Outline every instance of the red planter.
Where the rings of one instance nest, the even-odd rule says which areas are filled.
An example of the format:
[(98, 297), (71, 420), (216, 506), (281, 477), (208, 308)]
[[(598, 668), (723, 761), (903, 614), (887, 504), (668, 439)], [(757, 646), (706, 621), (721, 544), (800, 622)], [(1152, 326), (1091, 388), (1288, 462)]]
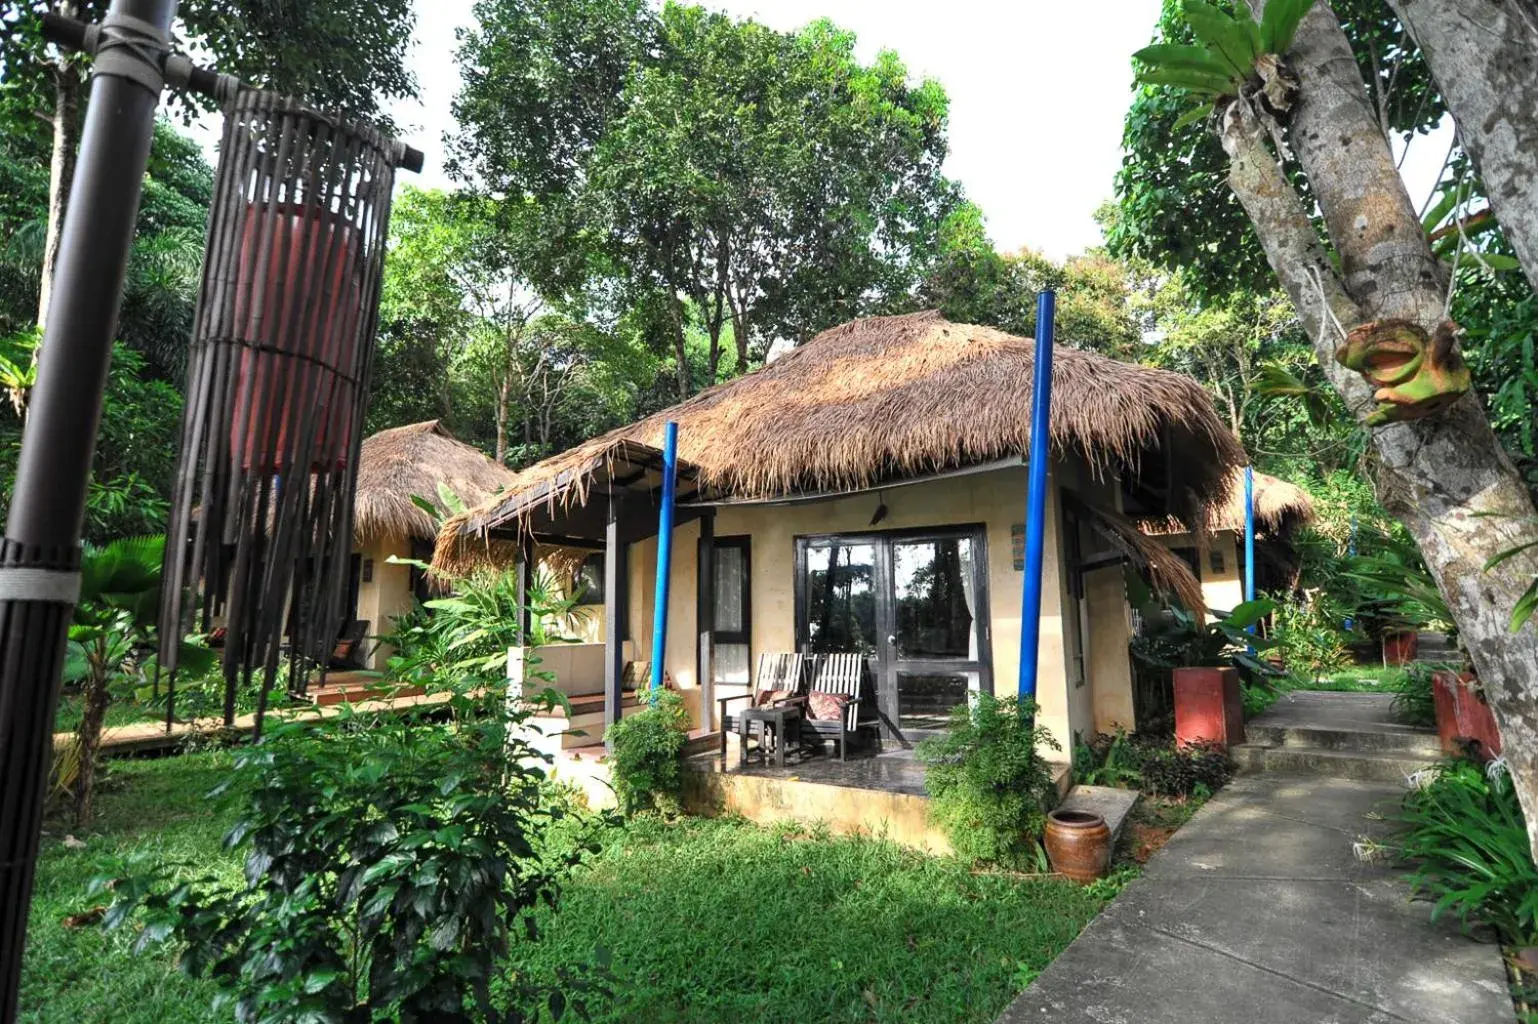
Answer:
[(1486, 759), (1498, 756), (1501, 751), (1501, 739), (1493, 714), (1476, 689), (1477, 681), (1471, 673), (1455, 673), (1449, 670), (1440, 670), (1433, 674), (1433, 692), (1438, 734), (1443, 752), (1450, 756), (1463, 754), (1466, 742), (1477, 743), (1477, 755)]
[(1244, 743), (1243, 709), (1238, 672), (1233, 668), (1202, 667), (1198, 668), (1178, 668), (1173, 671), (1176, 745), (1181, 748), (1193, 745), (1217, 745), (1225, 749), (1232, 745)]
[(245, 469), (282, 473), (303, 445), (307, 426), (314, 431), (308, 469), (324, 471), (344, 465), (351, 447), (351, 418), (358, 386), (356, 360), (363, 295), (356, 231), (344, 219), (313, 207), (282, 206), (274, 216), (266, 204), (248, 204), (236, 272), (233, 335), (245, 343), (241, 351), (236, 410), (231, 427), (232, 454)]
[(1418, 649), (1418, 633), (1412, 631), (1385, 633), (1382, 638), (1383, 660), (1386, 665), (1395, 666), (1404, 666), (1414, 662)]

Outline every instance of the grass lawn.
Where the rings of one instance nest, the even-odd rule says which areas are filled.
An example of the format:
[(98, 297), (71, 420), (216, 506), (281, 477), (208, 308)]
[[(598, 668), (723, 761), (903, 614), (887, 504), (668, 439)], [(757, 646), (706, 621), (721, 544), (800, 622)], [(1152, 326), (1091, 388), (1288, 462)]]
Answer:
[[(551, 977), (555, 967), (590, 963), (599, 945), (612, 953), (613, 1003), (594, 1008), (596, 1020), (610, 1022), (715, 1022), (746, 1018), (759, 1022), (880, 1021), (991, 1022), (1013, 996), (1070, 942), (1104, 904), (1096, 895), (1064, 881), (972, 872), (953, 860), (923, 856), (882, 840), (835, 837), (795, 828), (766, 829), (740, 821), (686, 819), (674, 824), (643, 820), (613, 834), (604, 854), (570, 883), (559, 911), (544, 914), (542, 942), (526, 965), (533, 976)], [(226, 823), (202, 798), (232, 765), (229, 753), (215, 752), (157, 760), (109, 762), (99, 816), (80, 850), (64, 846), (64, 827), (52, 824), (44, 843), (29, 938), (22, 999), (24, 1022), (167, 1024), (212, 1021), (210, 986), (182, 977), (164, 951), (132, 955), (130, 933), (65, 927), (63, 919), (91, 908), (84, 889), (105, 856), (138, 848), (236, 871), (218, 844)]]
[[(104, 721), (105, 727), (110, 728), (145, 721), (163, 720), (163, 714), (132, 701), (116, 700), (108, 705)], [(55, 732), (73, 731), (78, 728), (83, 714), (83, 698), (77, 693), (65, 693), (60, 699), (55, 718)]]
[(1329, 691), (1373, 692), (1396, 693), (1406, 680), (1406, 670), (1401, 667), (1386, 667), (1365, 665), (1352, 667), (1328, 675), (1316, 681), (1298, 677), (1287, 684), (1287, 689), (1298, 690)]

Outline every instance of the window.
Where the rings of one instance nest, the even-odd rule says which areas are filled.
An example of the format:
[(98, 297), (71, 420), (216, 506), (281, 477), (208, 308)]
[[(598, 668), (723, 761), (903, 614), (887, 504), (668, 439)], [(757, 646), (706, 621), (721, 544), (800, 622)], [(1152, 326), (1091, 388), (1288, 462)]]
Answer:
[(738, 536), (717, 538), (713, 542), (714, 575), (715, 583), (713, 598), (713, 631), (715, 683), (746, 684), (750, 678), (751, 611), (750, 537)]
[(606, 601), (604, 584), (605, 572), (605, 553), (595, 552), (586, 557), (574, 576), (573, 583), (573, 593), (579, 605), (603, 605)]

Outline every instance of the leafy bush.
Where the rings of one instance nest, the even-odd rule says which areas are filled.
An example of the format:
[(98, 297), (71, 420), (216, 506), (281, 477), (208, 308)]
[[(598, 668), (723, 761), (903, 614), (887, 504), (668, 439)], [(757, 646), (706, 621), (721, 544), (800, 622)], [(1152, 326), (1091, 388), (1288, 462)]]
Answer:
[(948, 733), (921, 742), (916, 754), (927, 767), (926, 786), (931, 796), (931, 816), (947, 833), (958, 856), (973, 862), (989, 862), (1016, 869), (1030, 869), (1039, 865), (1039, 839), (1045, 826), (1045, 814), (1057, 796), (1048, 764), (1037, 751), (1040, 746), (1060, 749), (1050, 732), (1034, 724), (1036, 709), (1034, 703), (980, 693), (973, 706), (962, 705), (952, 709)]
[(1351, 660), (1342, 629), (1345, 613), (1331, 601), (1315, 594), (1306, 600), (1279, 604), (1275, 612), (1273, 634), (1284, 666), (1290, 673), (1313, 682), (1350, 664)]
[(1406, 724), (1425, 727), (1434, 727), (1436, 723), (1433, 676), (1435, 670), (1433, 666), (1416, 662), (1405, 667), (1404, 678), (1397, 688), (1391, 707), (1393, 712)]
[(628, 815), (650, 807), (674, 814), (678, 811), (682, 782), (682, 753), (688, 737), (690, 719), (681, 696), (672, 690), (660, 690), (648, 707), (611, 725), (605, 735), (611, 745), (611, 779), (622, 810)]
[(1260, 681), (1241, 680), (1240, 686), (1243, 715), (1246, 721), (1263, 713), (1276, 703), (1280, 695), (1276, 686)]
[[(503, 717), (495, 700), (459, 710), (452, 727), (402, 715), (342, 716), (338, 721), (275, 723), (263, 744), (243, 750), (227, 783), (214, 792), (238, 811), (225, 846), (246, 849), (244, 878), (193, 877), (188, 866), (129, 862), (97, 887), (114, 892), (106, 923), (119, 926), (143, 908), (138, 948), (172, 937), (184, 946), (178, 962), (190, 975), (210, 977), (241, 1022), (413, 1020), (518, 1022), (536, 993), (518, 977), (499, 974), (517, 945), (537, 941), (532, 914), (540, 904), (554, 905), (568, 871), (597, 849), (591, 826), (570, 820), (566, 806), (549, 798), (540, 754), (519, 737), (528, 711)], [(565, 995), (549, 992), (553, 1012)]]
[(1504, 944), (1522, 947), (1538, 944), (1538, 870), (1534, 866), (1524, 819), (1514, 788), (1501, 761), (1486, 766), (1463, 760), (1444, 763), (1405, 797), (1400, 822), (1403, 829), (1401, 855), (1416, 866), (1410, 881), (1417, 897), (1435, 901), (1433, 918), (1451, 909), (1466, 926), (1477, 922), (1493, 927)]
[(1135, 788), (1141, 783), (1141, 766), (1146, 754), (1143, 745), (1124, 731), (1119, 731), (1112, 735), (1100, 734), (1087, 743), (1080, 739), (1075, 744), (1073, 763), (1073, 779), (1079, 784)]
[(1142, 788), (1148, 793), (1169, 797), (1207, 796), (1217, 791), (1231, 779), (1236, 769), (1235, 765), (1221, 749), (1215, 746), (1192, 745), (1183, 750), (1165, 748), (1152, 752), (1141, 765)]

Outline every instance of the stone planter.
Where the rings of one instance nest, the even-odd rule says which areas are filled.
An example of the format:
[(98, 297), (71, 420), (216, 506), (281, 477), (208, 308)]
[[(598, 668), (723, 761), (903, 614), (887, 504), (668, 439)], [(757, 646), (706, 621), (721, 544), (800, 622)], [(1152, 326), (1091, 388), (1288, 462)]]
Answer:
[(1455, 756), (1463, 753), (1467, 742), (1477, 743), (1477, 755), (1486, 760), (1500, 755), (1501, 738), (1492, 712), (1478, 692), (1477, 681), (1471, 672), (1456, 673), (1450, 670), (1438, 670), (1433, 675), (1433, 694), (1439, 739), (1444, 754)]
[(1386, 666), (1405, 666), (1414, 661), (1418, 650), (1418, 633), (1411, 631), (1402, 631), (1398, 632), (1388, 632), (1383, 635), (1382, 642), (1383, 661)]
[(1243, 743), (1245, 739), (1242, 701), (1238, 671), (1231, 667), (1175, 668), (1173, 676), (1176, 745), (1180, 748), (1196, 745), (1220, 747), (1226, 751), (1230, 746)]
[(1093, 812), (1059, 809), (1049, 813), (1043, 842), (1053, 869), (1073, 881), (1086, 884), (1104, 876), (1109, 867), (1112, 850), (1111, 833), (1103, 817)]

